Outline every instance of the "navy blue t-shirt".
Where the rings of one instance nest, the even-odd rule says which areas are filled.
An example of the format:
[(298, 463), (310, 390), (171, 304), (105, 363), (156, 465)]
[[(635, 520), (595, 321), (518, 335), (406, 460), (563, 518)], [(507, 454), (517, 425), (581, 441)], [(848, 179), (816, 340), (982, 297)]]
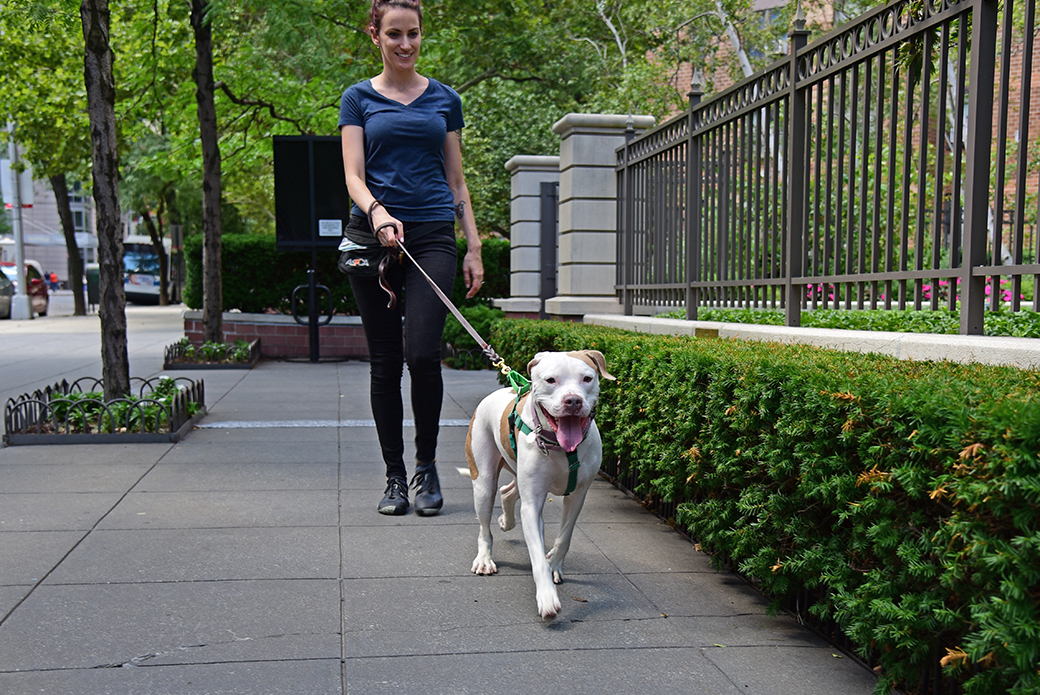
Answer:
[[(342, 96), (339, 123), (340, 128), (346, 125), (361, 126), (364, 130), (366, 182), (373, 196), (383, 202), (387, 210), (398, 219), (409, 222), (454, 221), (454, 199), (446, 178), (443, 151), (447, 133), (464, 127), (461, 100), (456, 91), (430, 78), (425, 92), (407, 106), (385, 97), (373, 88), (369, 79), (349, 87)], [(355, 206), (354, 214), (365, 214)]]

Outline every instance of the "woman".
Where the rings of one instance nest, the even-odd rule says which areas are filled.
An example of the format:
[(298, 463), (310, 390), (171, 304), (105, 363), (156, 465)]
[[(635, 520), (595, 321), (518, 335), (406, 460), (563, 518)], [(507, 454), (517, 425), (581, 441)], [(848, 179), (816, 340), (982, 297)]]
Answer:
[[(351, 87), (343, 94), (339, 121), (347, 188), (354, 206), (341, 248), (394, 247), (401, 243), (446, 295), (451, 293), (457, 261), (454, 225), (457, 219), (469, 245), (462, 267), (469, 298), (481, 288), (483, 276), (481, 249), (463, 173), (460, 138), (463, 121), (460, 98), (453, 90), (416, 72), (422, 37), (422, 12), (419, 0), (373, 0), (368, 30), (383, 59), (382, 73)], [(437, 515), (443, 503), (435, 465), (438, 430), (443, 392), (440, 358), (441, 339), (447, 311), (415, 266), (406, 260), (386, 267), (385, 282), (400, 301), (389, 306), (379, 277), (356, 267), (349, 277), (364, 326), (370, 354), (371, 402), (387, 476), (386, 492), (377, 509), (381, 514), (404, 515), (409, 507), (403, 440), (402, 368), (406, 361), (411, 379), (411, 401), (415, 424), (414, 510), (421, 516)]]

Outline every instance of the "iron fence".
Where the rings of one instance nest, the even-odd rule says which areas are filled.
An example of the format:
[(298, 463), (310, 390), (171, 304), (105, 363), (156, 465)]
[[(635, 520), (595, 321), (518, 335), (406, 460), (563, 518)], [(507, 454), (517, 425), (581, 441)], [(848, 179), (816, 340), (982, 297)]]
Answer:
[[(985, 310), (1023, 310), (1023, 297), (1040, 276), (1040, 247), (1036, 234), (1039, 145), (1030, 129), (1032, 82), (1035, 0), (1018, 5), (1012, 0), (899, 0), (876, 8), (810, 44), (802, 27), (792, 32), (790, 55), (711, 99), (691, 91), (689, 110), (617, 150), (618, 206), (617, 293), (628, 315), (638, 306), (661, 310), (685, 308), (688, 319), (696, 319), (699, 307), (783, 308), (788, 326), (799, 326), (804, 309), (948, 309), (960, 312), (962, 334), (982, 334)], [(1032, 291), (1032, 311), (1040, 310), (1040, 292)]]
[(3, 440), (6, 445), (30, 443), (99, 443), (107, 441), (141, 442), (178, 441), (194, 421), (205, 412), (205, 390), (204, 381), (161, 376), (157, 378), (131, 378), (131, 390), (137, 392), (109, 401), (104, 400), (102, 379), (84, 376), (71, 383), (64, 381), (8, 400), (4, 408), (4, 429)]

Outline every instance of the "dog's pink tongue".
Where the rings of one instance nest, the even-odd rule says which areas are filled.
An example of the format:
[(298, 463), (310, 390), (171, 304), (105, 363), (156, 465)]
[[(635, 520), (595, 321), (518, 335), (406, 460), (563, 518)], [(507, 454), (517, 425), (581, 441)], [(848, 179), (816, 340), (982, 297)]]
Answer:
[(570, 452), (574, 451), (579, 445), (583, 438), (582, 418), (575, 416), (565, 416), (558, 419), (557, 423), (558, 427), (556, 431), (557, 439), (558, 443), (565, 451)]

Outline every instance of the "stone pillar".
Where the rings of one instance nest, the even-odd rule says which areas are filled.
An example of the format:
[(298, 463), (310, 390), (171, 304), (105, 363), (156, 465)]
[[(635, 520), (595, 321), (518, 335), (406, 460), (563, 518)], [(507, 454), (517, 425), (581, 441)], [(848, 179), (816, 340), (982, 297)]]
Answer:
[(506, 163), (505, 168), (511, 173), (510, 278), (510, 298), (494, 300), (495, 306), (503, 310), (509, 318), (539, 318), (542, 309), (540, 295), (541, 281), (540, 231), (541, 227), (540, 200), (541, 182), (558, 182), (560, 177), (559, 156), (516, 155)]
[(615, 293), (617, 228), (616, 149), (624, 144), (626, 128), (631, 120), (637, 135), (655, 126), (655, 118), (648, 116), (569, 114), (553, 125), (553, 131), (560, 136), (560, 187), (558, 281), (558, 295), (545, 301), (545, 310), (553, 318), (580, 321), (586, 313), (622, 313), (622, 308)]

